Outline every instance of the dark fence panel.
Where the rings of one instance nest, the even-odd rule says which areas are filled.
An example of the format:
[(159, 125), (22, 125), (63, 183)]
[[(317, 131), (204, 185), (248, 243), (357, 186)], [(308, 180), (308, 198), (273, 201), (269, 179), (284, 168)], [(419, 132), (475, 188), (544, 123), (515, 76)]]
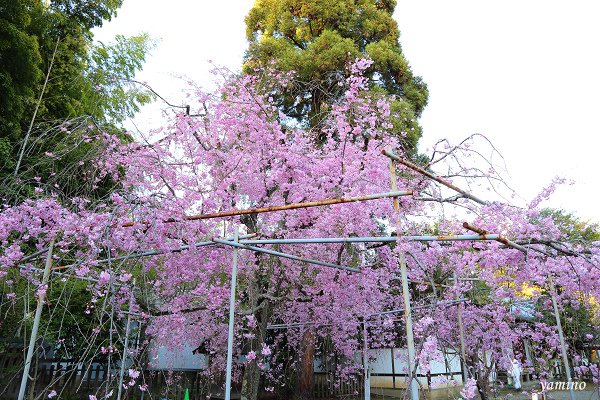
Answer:
[[(27, 400), (47, 399), (49, 394), (54, 390), (57, 394), (55, 398), (63, 400), (76, 399), (88, 400), (90, 395), (96, 395), (99, 400), (112, 390), (115, 395), (117, 388), (119, 368), (112, 368), (109, 374), (107, 364), (94, 363), (86, 365), (72, 361), (46, 359), (37, 361), (37, 368), (33, 365), (30, 374), (32, 379), (28, 385)], [(205, 400), (220, 391), (220, 387), (209, 384), (208, 380), (198, 371), (181, 371), (169, 373), (162, 371), (153, 371), (142, 371), (134, 386), (123, 389), (123, 399), (131, 400), (144, 399), (183, 399), (187, 388), (191, 400)], [(23, 355), (19, 353), (9, 358), (5, 353), (0, 358), (0, 393), (0, 400), (14, 399), (18, 396), (22, 371)], [(131, 380), (125, 370), (124, 383), (126, 384)], [(144, 391), (139, 387), (144, 385)]]
[(364, 387), (364, 379), (362, 375), (353, 375), (341, 382), (330, 374), (323, 372), (316, 372), (314, 381), (315, 385), (314, 392), (315, 398), (322, 399), (336, 398), (353, 399), (358, 399), (362, 398)]

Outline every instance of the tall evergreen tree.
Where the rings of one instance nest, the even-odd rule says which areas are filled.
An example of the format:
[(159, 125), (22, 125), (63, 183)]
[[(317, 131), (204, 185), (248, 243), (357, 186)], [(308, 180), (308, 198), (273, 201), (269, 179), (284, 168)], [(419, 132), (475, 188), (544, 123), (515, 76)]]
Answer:
[(380, 94), (396, 95), (397, 99), (393, 104), (392, 111), (397, 116), (394, 120), (395, 130), (402, 137), (406, 152), (413, 155), (418, 140), (421, 135), (421, 129), (417, 121), (427, 102), (428, 90), (421, 78), (413, 74), (400, 46), (398, 25), (392, 16), (396, 4), (395, 0), (257, 0), (246, 18), (247, 37), (250, 43), (244, 65), (245, 72), (250, 73), (273, 62), (278, 70), (287, 71), (294, 70), (297, 74), (298, 84), (278, 99), (280, 106), (286, 115), (310, 126), (318, 125), (327, 104), (337, 99), (341, 93), (337, 83), (347, 76), (346, 66), (358, 57), (368, 57), (374, 61), (369, 72), (373, 86), (380, 88)]
[[(427, 87), (420, 77), (414, 75), (402, 51), (399, 41), (400, 32), (393, 16), (396, 0), (256, 0), (246, 19), (246, 31), (249, 48), (245, 56), (244, 73), (253, 74), (270, 65), (279, 71), (293, 71), (297, 74), (295, 83), (282, 93), (277, 93), (273, 97), (284, 114), (301, 124), (315, 128), (316, 140), (321, 143), (328, 140), (318, 127), (326, 118), (328, 106), (342, 98), (343, 90), (339, 83), (349, 75), (348, 65), (362, 56), (371, 59), (373, 63), (368, 71), (373, 96), (394, 96), (390, 109), (392, 117), (393, 131), (407, 156), (413, 157), (417, 156), (417, 143), (422, 134), (418, 119), (427, 103), (428, 93)], [(299, 357), (301, 361), (295, 395), (299, 398), (311, 398), (313, 390), (314, 335), (307, 331)]]

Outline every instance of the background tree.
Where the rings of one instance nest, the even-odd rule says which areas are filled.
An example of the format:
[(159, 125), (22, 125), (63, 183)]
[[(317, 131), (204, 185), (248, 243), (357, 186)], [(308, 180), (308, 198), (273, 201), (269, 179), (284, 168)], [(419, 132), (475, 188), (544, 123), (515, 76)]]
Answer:
[(55, 1), (47, 3), (37, 0), (19, 0), (0, 8), (0, 18), (4, 19), (0, 41), (0, 82), (2, 86), (0, 119), (3, 123), (0, 129), (0, 178), (2, 185), (0, 196), (4, 202), (17, 203), (23, 199), (35, 195), (34, 190), (41, 182), (59, 195), (102, 198), (112, 189), (110, 181), (96, 182), (86, 174), (85, 161), (101, 150), (91, 131), (105, 131), (121, 134), (122, 140), (131, 140), (122, 132), (121, 124), (125, 118), (132, 116), (142, 104), (151, 101), (151, 96), (131, 83), (136, 71), (140, 69), (151, 46), (150, 38), (144, 34), (129, 38), (118, 36), (113, 44), (93, 43), (92, 28), (100, 26), (115, 15), (121, 1), (102, 2), (98, 4), (80, 1)]
[(405, 150), (413, 155), (416, 151), (416, 144), (421, 135), (421, 129), (417, 121), (427, 102), (428, 94), (427, 86), (420, 77), (414, 76), (399, 43), (400, 32), (392, 16), (396, 3), (392, 0), (325, 1), (317, 0), (257, 0), (246, 18), (247, 37), (250, 43), (245, 59), (244, 70), (249, 74), (273, 62), (277, 70), (297, 72), (298, 83), (289, 90), (274, 97), (285, 114), (309, 126), (318, 125), (324, 118), (322, 114), (327, 111), (332, 103), (340, 99), (344, 90), (337, 84), (348, 76), (347, 65), (361, 55), (374, 60), (369, 72), (374, 96), (387, 94), (397, 96), (391, 104), (395, 134), (400, 138)]
[(34, 97), (42, 72), (40, 68), (41, 60), (38, 43), (35, 36), (29, 33), (32, 18), (28, 11), (28, 3), (19, 1), (4, 2), (0, 7), (0, 160), (5, 160), (11, 157), (12, 151), (12, 144), (17, 141), (21, 133), (21, 122), (25, 117), (26, 108)]
[[(596, 334), (599, 328), (600, 322), (598, 318), (598, 311), (599, 307), (595, 299), (586, 295), (584, 290), (579, 295), (564, 302), (561, 314), (565, 336), (570, 343), (571, 351), (578, 354), (570, 354), (576, 359), (586, 352), (586, 348), (592, 341), (597, 341)], [(548, 208), (542, 210), (535, 220), (539, 223), (549, 219), (557, 230), (557, 236), (561, 239), (553, 244), (562, 249), (568, 243), (573, 249), (583, 249), (588, 248), (600, 240), (600, 232), (598, 224), (587, 222), (568, 211)], [(545, 322), (552, 323), (555, 317), (552, 313), (542, 310)], [(557, 287), (559, 297), (563, 297), (564, 288)]]
[[(314, 128), (316, 139), (322, 144), (327, 138), (318, 127), (325, 122), (334, 104), (343, 98), (343, 82), (349, 74), (349, 64), (359, 57), (367, 57), (373, 61), (367, 73), (370, 79), (371, 90), (369, 96), (380, 98), (393, 95), (395, 99), (389, 102), (390, 112), (389, 122), (394, 126), (391, 132), (398, 140), (404, 154), (413, 159), (417, 154), (416, 147), (422, 132), (417, 120), (427, 102), (428, 90), (421, 78), (414, 76), (399, 44), (400, 33), (396, 22), (392, 17), (396, 1), (358, 0), (329, 1), (313, 0), (257, 0), (246, 18), (246, 30), (249, 47), (245, 57), (244, 72), (253, 74), (269, 65), (280, 71), (294, 71), (296, 78), (295, 84), (280, 92), (275, 92), (272, 97), (282, 111), (295, 122)], [(305, 366), (300, 379), (300, 397), (312, 396), (312, 357), (310, 351), (315, 343), (308, 343), (304, 348), (309, 349), (302, 357)], [(305, 338), (314, 338), (311, 333)]]

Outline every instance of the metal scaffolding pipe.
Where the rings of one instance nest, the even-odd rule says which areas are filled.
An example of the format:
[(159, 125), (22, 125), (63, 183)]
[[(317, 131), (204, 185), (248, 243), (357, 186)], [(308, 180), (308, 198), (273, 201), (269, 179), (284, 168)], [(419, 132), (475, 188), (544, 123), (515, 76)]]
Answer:
[[(179, 252), (189, 249), (193, 247), (203, 247), (217, 244), (213, 241), (202, 241), (204, 242), (199, 242), (192, 246), (190, 245), (183, 245), (178, 248), (174, 249), (164, 250), (150, 250), (145, 252), (135, 253), (130, 255), (113, 258), (112, 257), (111, 261), (118, 261), (142, 257), (158, 255)], [(244, 238), (247, 239), (257, 236), (253, 232), (252, 234), (242, 235), (239, 236), (240, 239)], [(105, 263), (109, 261), (105, 259), (106, 260), (99, 260), (98, 263)], [(227, 238), (224, 240), (233, 240), (233, 238)]]
[[(464, 334), (464, 329), (462, 317), (463, 305), (461, 301), (458, 305), (457, 316), (459, 332), (461, 359), (462, 375), (463, 385), (466, 385), (468, 377), (467, 363), (466, 356), (466, 350)], [(454, 280), (456, 284), (458, 280), (455, 272), (454, 274)]]
[[(336, 237), (312, 238), (288, 239), (259, 239), (241, 240), (240, 243), (252, 245), (257, 244), (315, 244), (338, 243), (366, 243), (373, 242), (377, 243), (398, 242), (398, 236), (384, 236), (382, 237), (350, 237), (346, 238)], [(501, 236), (497, 234), (487, 234), (483, 235), (469, 234), (467, 235), (427, 235), (401, 236), (401, 239), (408, 241), (418, 241), (422, 242), (437, 241), (472, 241), (497, 240)]]
[[(137, 258), (165, 254), (180, 252), (192, 248), (192, 245), (183, 245), (178, 248), (174, 249), (164, 250), (149, 250), (142, 252), (133, 253), (128, 255), (107, 259), (96, 260), (95, 262), (98, 264), (102, 264), (110, 262), (127, 260)], [(196, 243), (193, 247), (202, 247), (210, 245), (214, 245), (218, 243), (211, 241), (204, 241)], [(65, 269), (78, 266), (81, 263), (69, 264), (71, 265), (59, 266), (52, 269), (54, 270)], [(253, 232), (252, 234), (240, 235), (239, 238), (251, 238), (257, 236)], [(233, 238), (228, 238), (224, 240), (233, 240)]]
[[(462, 299), (458, 299), (444, 302), (438, 302), (437, 301), (436, 306), (450, 306), (455, 304), (459, 304), (467, 301), (468, 300), (464, 298), (460, 298)], [(401, 313), (405, 311), (404, 307), (403, 309), (395, 309), (387, 311), (384, 311), (372, 314), (369, 314), (368, 317), (387, 315), (397, 313)], [(416, 309), (431, 307), (430, 306), (430, 305), (421, 305), (417, 306), (411, 308)], [(408, 282), (413, 282), (412, 280), (408, 280)]]
[(46, 248), (41, 250), (40, 250), (33, 253), (29, 255), (25, 256), (19, 260), (19, 264), (20, 263), (26, 262), (39, 256), (45, 253), (50, 249)]
[[(226, 362), (226, 377), (225, 400), (230, 400), (231, 396), (231, 378), (232, 370), (233, 344), (235, 309), (236, 283), (237, 279), (238, 257), (238, 248), (234, 246), (233, 251), (233, 255), (231, 279), (230, 298), (229, 318), (228, 325), (227, 359)], [(236, 225), (234, 236), (234, 242), (237, 243), (239, 233)]]
[(135, 277), (132, 283), (132, 292), (131, 296), (129, 300), (128, 312), (126, 325), (125, 336), (119, 374), (119, 380), (117, 396), (117, 400), (121, 400), (122, 395), (123, 383), (125, 367), (125, 363), (127, 359), (129, 351), (129, 339), (131, 324), (131, 319), (133, 307), (133, 292), (135, 289), (136, 281)]
[[(37, 335), (40, 323), (41, 317), (46, 291), (44, 290), (39, 293), (37, 301), (37, 305), (27, 353), (18, 396), (18, 400), (22, 400), (24, 399), (28, 381), (29, 381), (29, 372), (37, 339)], [(49, 245), (44, 271), (41, 283), (42, 286), (47, 285), (51, 268), (54, 243), (54, 239), (52, 239)]]
[(366, 318), (363, 324), (363, 357), (364, 379), (364, 400), (371, 400), (370, 387), (370, 375), (369, 357), (368, 340), (367, 336), (368, 332)]
[(311, 259), (308, 259), (285, 253), (277, 251), (256, 247), (234, 242), (218, 239), (214, 238), (213, 241), (217, 243), (223, 244), (238, 248), (259, 252), (280, 257), (286, 258), (297, 261), (307, 263), (339, 269), (348, 271), (353, 272), (362, 272), (358, 269), (339, 265), (320, 261)]
[(331, 326), (333, 324), (318, 324), (315, 322), (306, 322), (302, 323), (298, 323), (282, 324), (278, 324), (268, 325), (266, 329), (268, 330), (285, 329), (300, 327), (303, 327), (307, 325), (327, 326)]
[[(335, 237), (313, 238), (285, 239), (250, 239), (258, 235), (252, 232), (252, 234), (240, 235), (240, 239), (239, 243), (246, 245), (267, 244), (317, 244), (340, 243), (389, 243), (398, 241), (397, 236), (379, 237)], [(416, 242), (449, 241), (483, 241), (498, 240), (501, 236), (497, 234), (465, 234), (461, 235), (422, 235), (402, 236), (403, 240)], [(128, 255), (111, 258), (110, 262), (132, 259), (179, 252), (194, 247), (202, 247), (217, 244), (214, 240), (195, 243), (195, 246), (187, 245), (180, 246), (179, 248), (167, 250), (155, 250), (155, 249), (134, 253)], [(54, 267), (52, 270), (66, 269), (78, 266), (81, 263), (76, 263), (67, 265)], [(108, 263), (109, 259), (95, 260), (95, 263), (100, 264)], [(230, 241), (232, 238), (220, 239)], [(25, 266), (19, 266), (21, 269)]]
[(412, 163), (411, 162), (396, 155), (389, 150), (382, 150), (382, 154), (421, 174), (426, 176), (431, 179), (459, 193), (463, 196), (472, 200), (482, 205), (489, 205), (489, 202), (482, 200), (474, 195), (460, 188), (448, 181), (431, 173), (417, 165)]
[(416, 377), (414, 374), (416, 366), (416, 355), (414, 339), (412, 315), (410, 300), (410, 295), (408, 285), (406, 261), (404, 253), (400, 253), (400, 261), (402, 284), (402, 291), (404, 303), (404, 317), (406, 330), (407, 348), (409, 375), (409, 384), (411, 400), (419, 400), (418, 383)]
[[(80, 276), (72, 274), (61, 272), (56, 271), (55, 269), (51, 269), (51, 274), (54, 275), (61, 276), (65, 278), (74, 278), (80, 280), (85, 280), (85, 281), (97, 283), (98, 279), (86, 276)], [(19, 268), (28, 271), (39, 273), (43, 273), (45, 271), (42, 269), (33, 267), (29, 267), (21, 265), (19, 265)], [(117, 283), (113, 283), (113, 285), (118, 286), (124, 286)]]
[[(394, 197), (407, 196), (413, 195), (413, 190), (399, 191), (366, 195), (346, 198), (340, 198), (298, 203), (294, 203), (285, 205), (254, 208), (239, 210), (234, 210), (196, 215), (184, 216), (182, 220), (189, 221), (200, 220), (233, 216), (253, 214), (288, 210), (313, 207), (363, 201)], [(170, 218), (162, 222), (169, 223), (179, 221), (174, 218)], [(134, 225), (133, 220), (122, 225), (124, 227), (129, 227)]]

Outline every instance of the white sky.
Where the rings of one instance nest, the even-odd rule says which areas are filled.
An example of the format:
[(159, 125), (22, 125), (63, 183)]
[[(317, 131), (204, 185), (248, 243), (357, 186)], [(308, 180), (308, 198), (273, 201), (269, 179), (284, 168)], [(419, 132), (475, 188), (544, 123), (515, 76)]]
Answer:
[[(600, 1), (512, 0), (496, 1), (474, 0), (398, 0), (395, 16), (401, 31), (401, 44), (415, 74), (422, 76), (430, 89), (429, 103), (420, 121), (425, 131), (419, 146), (423, 150), (442, 137), (456, 142), (475, 132), (485, 134), (504, 156), (510, 173), (510, 185), (528, 201), (556, 176), (574, 179), (576, 184), (559, 189), (550, 206), (567, 209), (582, 217), (600, 222), (596, 204), (600, 191), (597, 184), (597, 163), (600, 146), (600, 22)], [(146, 81), (173, 104), (188, 104), (180, 91), (186, 86), (179, 77), (186, 76), (205, 86), (210, 85), (209, 60), (233, 70), (239, 69), (246, 44), (244, 18), (253, 0), (232, 0), (214, 1), (172, 0), (168, 2), (144, 0), (126, 0), (116, 18), (95, 33), (98, 40), (109, 41), (116, 34), (132, 35), (146, 31), (159, 42), (138, 78)], [(161, 117), (155, 105), (141, 113), (134, 122), (141, 128), (161, 126)]]

